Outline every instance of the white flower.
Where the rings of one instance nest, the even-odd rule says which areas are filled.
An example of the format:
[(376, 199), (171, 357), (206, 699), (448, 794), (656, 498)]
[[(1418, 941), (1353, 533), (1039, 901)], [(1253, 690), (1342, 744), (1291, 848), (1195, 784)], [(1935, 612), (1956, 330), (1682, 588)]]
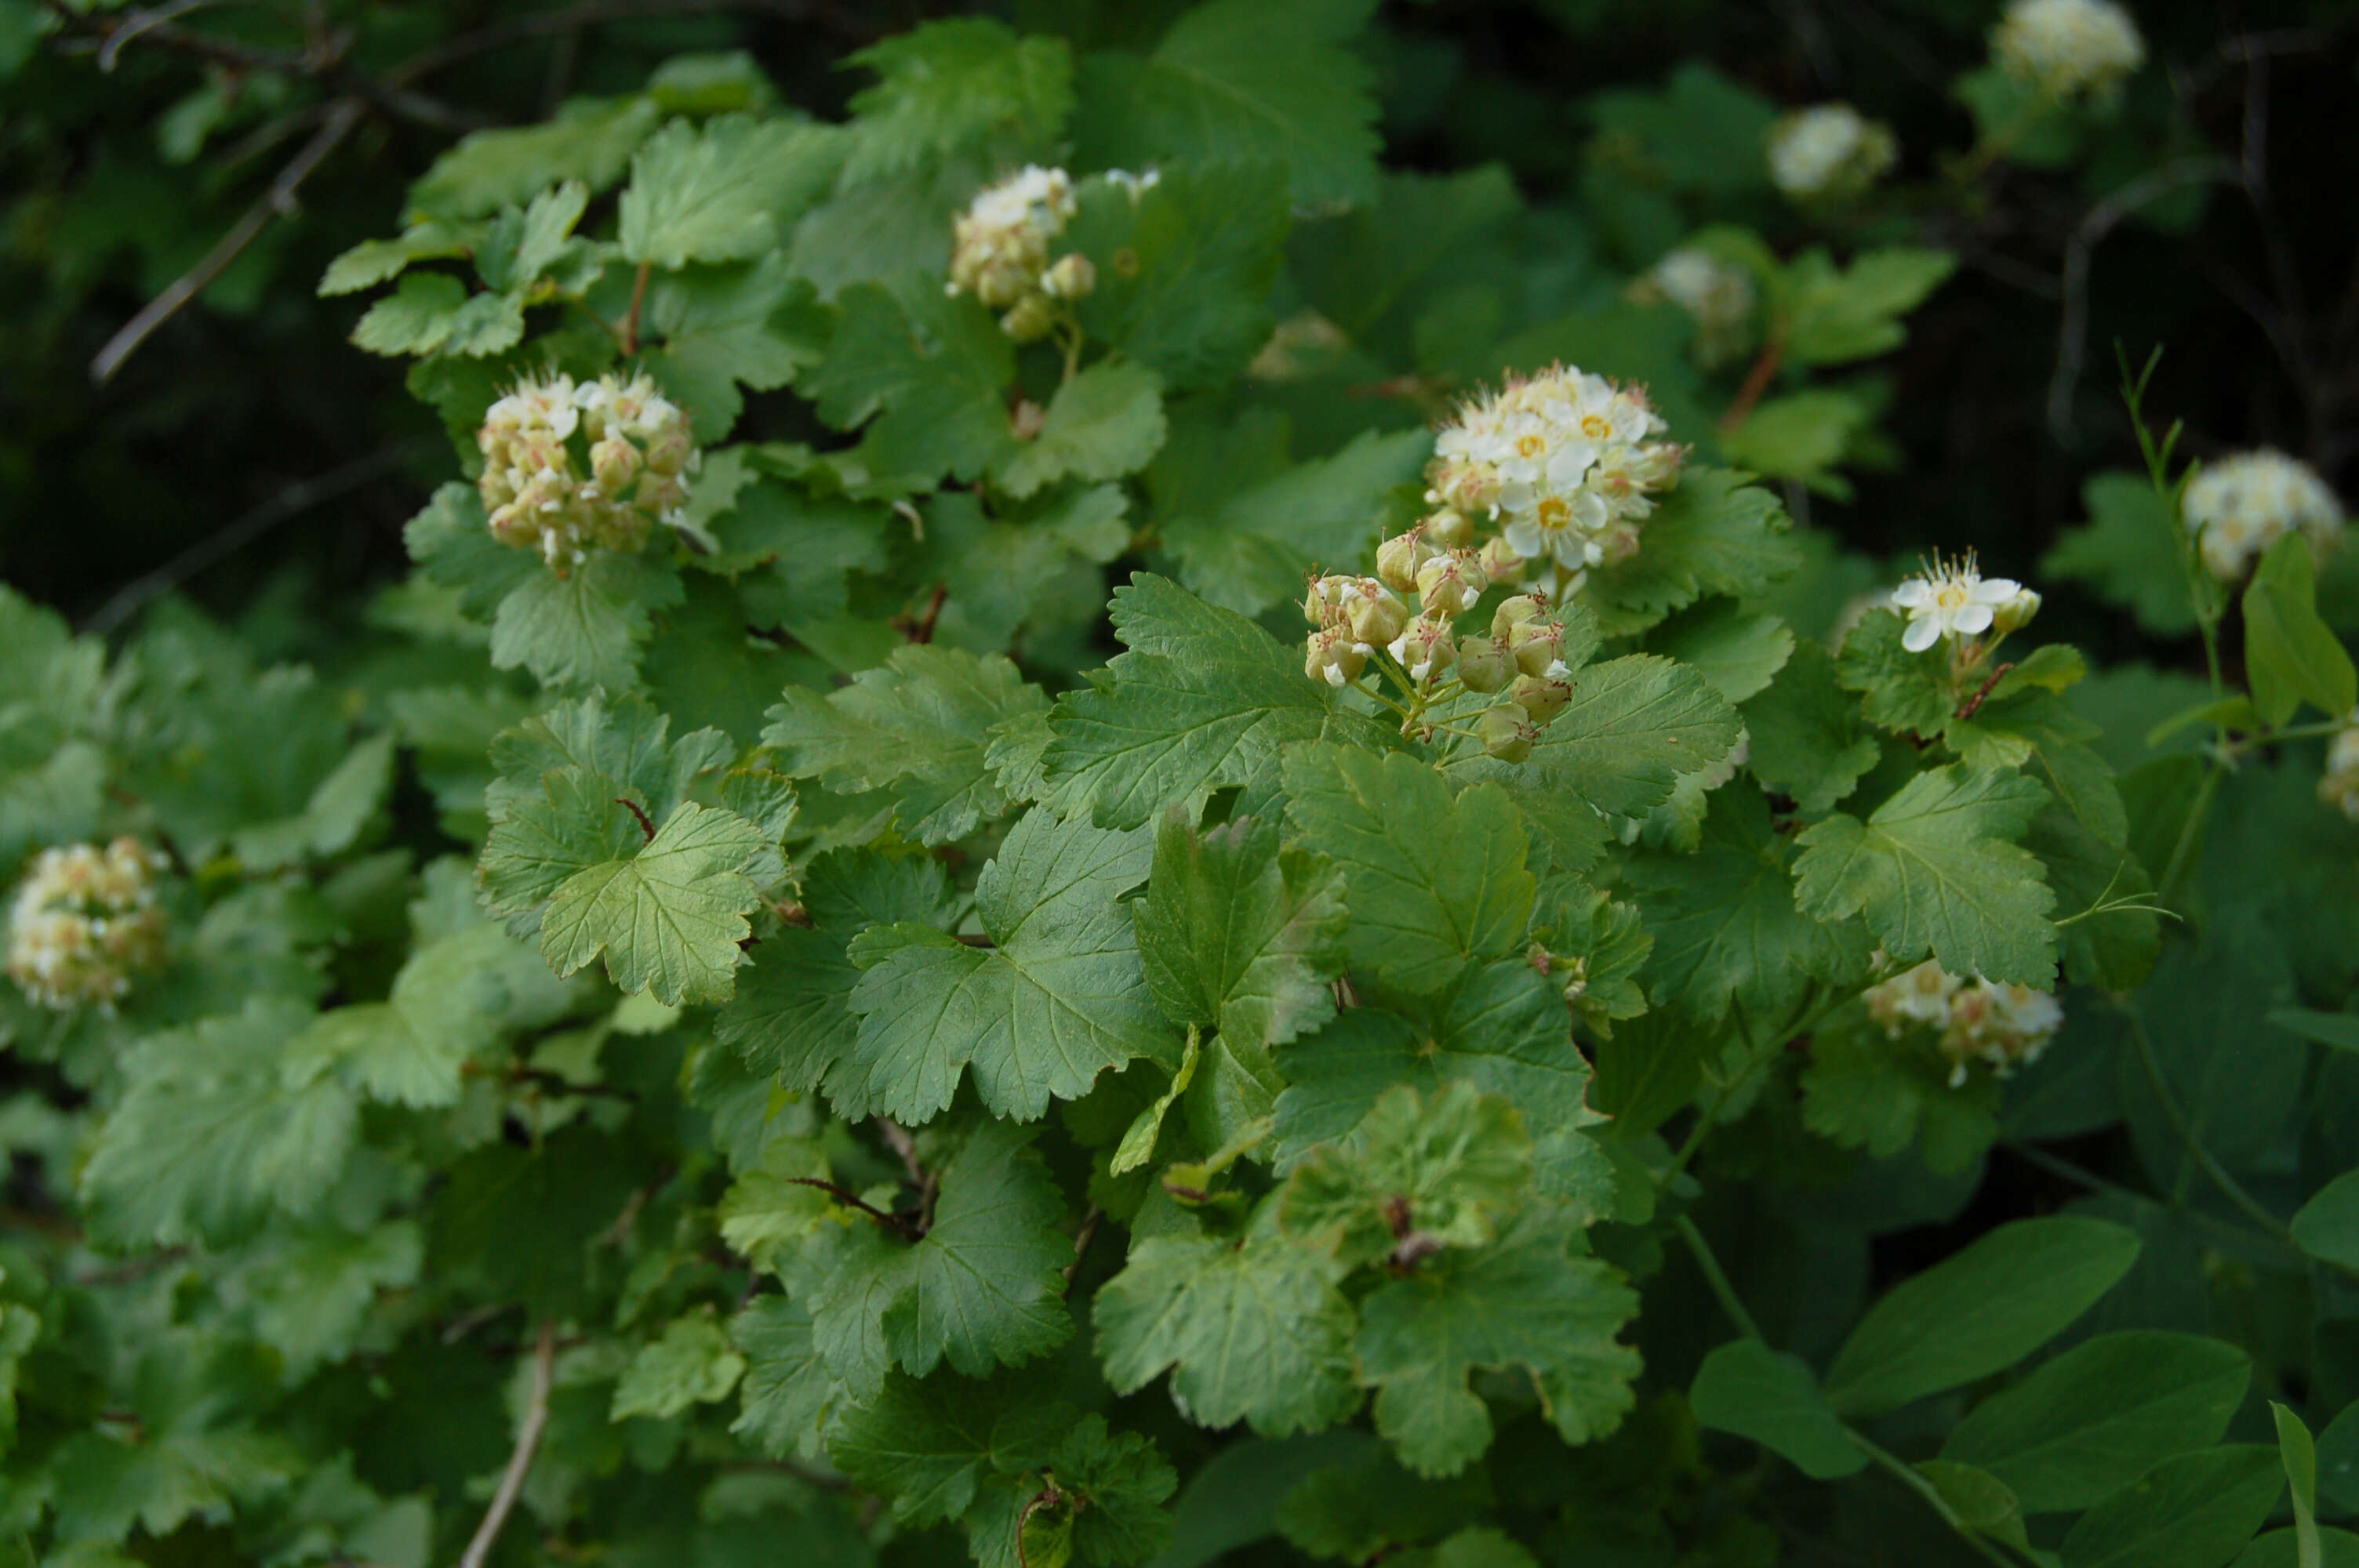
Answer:
[(1971, 1061), (1982, 1060), (2001, 1078), (2037, 1060), (2060, 1026), (2063, 1013), (2053, 994), (2018, 984), (1995, 984), (1979, 977), (1962, 979), (1929, 959), (1869, 989), (1862, 997), (1870, 1014), (1894, 1039), (1919, 1028), (1935, 1033), (1937, 1048), (1953, 1063), (1950, 1082), (1953, 1087), (1965, 1083)]
[(2021, 585), (2009, 579), (1982, 579), (1972, 556), (1950, 563), (1936, 559), (1919, 576), (1905, 580), (1892, 594), (1891, 605), (1907, 612), (1910, 621), (1903, 637), (1903, 646), (1910, 652), (1923, 652), (1943, 638), (1959, 639), (1979, 635), (1992, 627), (1998, 610), (2013, 601), (2021, 591)]
[(2143, 65), (2147, 54), (2140, 32), (2125, 10), (2110, 0), (2015, 0), (1991, 37), (1992, 52), (2006, 73), (2031, 82), (2060, 99), (2081, 94), (2102, 99)]
[(2271, 449), (2231, 456), (2201, 468), (2185, 487), (2181, 513), (2209, 570), (2224, 581), (2239, 581), (2256, 559), (2288, 532), (2299, 529), (2321, 551), (2339, 543), (2343, 525), (2343, 508), (2332, 492), (2310, 466)]
[(1897, 143), (1887, 126), (1865, 118), (1848, 103), (1830, 103), (1790, 113), (1780, 119), (1771, 133), (1767, 157), (1772, 181), (1786, 195), (1800, 200), (1860, 194), (1889, 169), (1897, 158)]
[(487, 410), (477, 441), (485, 462), (478, 485), (493, 535), (515, 547), (537, 549), (551, 567), (563, 570), (596, 548), (625, 553), (639, 550), (654, 524), (672, 519), (688, 496), (688, 479), (701, 470), (701, 459), (687, 413), (663, 395), (650, 376), (609, 374), (582, 384), (558, 373), (522, 381)]
[(1065, 170), (1035, 165), (980, 191), (955, 220), (948, 292), (971, 294), (995, 311), (1010, 311), (1045, 292), (1044, 279), (1051, 265), (1049, 249), (1077, 209), (1072, 184)]
[(1635, 285), (1631, 293), (1642, 302), (1656, 299), (1668, 300), (1687, 313), (1696, 325), (1696, 357), (1709, 367), (1741, 351), (1749, 333), (1757, 299), (1751, 272), (1696, 246), (1684, 246), (1667, 253)]
[(2319, 784), (2319, 797), (2354, 821), (2359, 823), (2359, 711), (2354, 711), (2347, 722), (2351, 726), (2337, 733), (2330, 746), (2325, 771)]
[(131, 838), (118, 838), (103, 849), (89, 843), (45, 849), (30, 863), (10, 913), (7, 973), (37, 1004), (63, 1011), (87, 1001), (107, 1009), (128, 991), (134, 972), (157, 967), (165, 957), (165, 914), (156, 904), (155, 878), (168, 867), (164, 858)]
[(1437, 434), (1434, 459), (1429, 468), (1429, 499), (1465, 514), (1486, 515), (1498, 522), (1506, 547), (1524, 559), (1549, 559), (1576, 581), (1580, 573), (1636, 551), (1636, 522), (1652, 512), (1654, 493), (1675, 484), (1684, 452), (1676, 445), (1651, 440), (1667, 428), (1638, 391), (1571, 368), (1558, 366), (1538, 375), (1510, 381), (1495, 395), (1468, 402)]

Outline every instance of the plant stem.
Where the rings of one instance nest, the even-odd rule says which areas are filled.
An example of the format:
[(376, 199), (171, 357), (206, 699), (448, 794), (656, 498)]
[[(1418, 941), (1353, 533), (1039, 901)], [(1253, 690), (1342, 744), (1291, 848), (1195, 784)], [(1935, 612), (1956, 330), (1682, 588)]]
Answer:
[(1722, 1309), (1745, 1338), (1766, 1342), (1766, 1336), (1741, 1301), (1701, 1232), (1687, 1215), (1678, 1216), (1673, 1222)]
[(620, 331), (621, 350), (625, 356), (636, 354), (638, 351), (639, 330), (643, 306), (651, 271), (651, 262), (642, 261), (636, 273), (628, 309)]
[(2191, 802), (2164, 874), (2157, 887), (2157, 901), (2168, 904), (2181, 875), (2187, 869), (2198, 833), (2205, 819), (2225, 769), (2215, 754)]
[(1875, 1464), (1925, 1500), (1951, 1530), (1981, 1557), (2004, 1568), (2016, 1568), (2013, 1561), (1958, 1517), (1930, 1481), (1914, 1467), (1876, 1444), (1847, 1422), (1843, 1427), (1850, 1439)]
[(2229, 1202), (2273, 1238), (2288, 1245), (2297, 1245), (2288, 1226), (2252, 1197), (2203, 1145), (2198, 1134), (2188, 1122), (2164, 1075), (2142, 1018), (2125, 1009), (2133, 1040), (2152, 1088), (2170, 1126), (2195, 1162)]
[(531, 1466), (548, 1420), (555, 1347), (554, 1319), (546, 1319), (540, 1325), (535, 1347), (533, 1379), (526, 1411), (512, 1454), (484, 1517), (462, 1558), (460, 1568), (482, 1568), (516, 1502)]

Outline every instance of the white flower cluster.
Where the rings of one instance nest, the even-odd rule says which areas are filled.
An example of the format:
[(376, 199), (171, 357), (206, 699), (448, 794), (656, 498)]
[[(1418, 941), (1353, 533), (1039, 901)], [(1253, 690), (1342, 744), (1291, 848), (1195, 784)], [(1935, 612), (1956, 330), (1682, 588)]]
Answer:
[(165, 954), (166, 914), (156, 905), (156, 879), (168, 865), (163, 856), (127, 836), (103, 848), (88, 843), (45, 849), (36, 857), (19, 887), (10, 914), (7, 973), (33, 1001), (60, 1011), (88, 1002), (108, 1007), (127, 993), (134, 973), (159, 966)]
[(2336, 734), (2330, 746), (2325, 771), (2319, 784), (2320, 798), (2354, 822), (2359, 822), (2359, 711), (2354, 711), (2347, 722), (2349, 726)]
[(1653, 511), (1653, 495), (1676, 484), (1686, 450), (1680, 446), (1653, 439), (1668, 428), (1638, 387), (1625, 387), (1576, 368), (1557, 366), (1534, 376), (1511, 380), (1495, 395), (1467, 403), (1438, 433), (1426, 498), (1459, 514), (1484, 514), (1501, 523), (1505, 547), (1484, 552), (1493, 577), (1506, 577), (1527, 561), (1551, 559), (1557, 567), (1560, 595), (1578, 590), (1588, 569), (1628, 559), (1639, 547), (1637, 524)]
[[(1056, 300), (1082, 297), (1095, 287), (1095, 270), (1087, 257), (1073, 252), (1051, 263), (1049, 251), (1078, 208), (1071, 178), (1064, 169), (1031, 166), (980, 191), (956, 221), (948, 293), (970, 293), (987, 308), (1000, 312), (1003, 330), (1018, 341), (1033, 341), (1048, 334), (1056, 319)], [(1133, 192), (1153, 182), (1152, 174), (1133, 183)]]
[(1995, 984), (1984, 979), (1961, 979), (1930, 959), (1868, 989), (1863, 998), (1872, 1017), (1895, 1039), (1916, 1028), (1934, 1031), (1936, 1047), (1953, 1063), (1950, 1082), (1953, 1087), (1965, 1082), (1970, 1062), (1982, 1060), (2001, 1078), (2037, 1060), (2060, 1028), (2063, 1014), (2054, 995), (2018, 984)]
[(1992, 53), (2006, 74), (2030, 82), (2057, 98), (2107, 96), (2146, 60), (2145, 43), (2128, 13), (2111, 0), (2014, 0), (1991, 38)]
[(2287, 533), (2299, 528), (2320, 552), (2338, 545), (2343, 525), (2343, 508), (2334, 493), (2310, 466), (2277, 450), (2263, 449), (2232, 456), (2202, 467), (2186, 485), (2182, 501), (2183, 522), (2194, 536), (2207, 568), (2224, 582), (2240, 581), (2256, 559)]
[(688, 416), (643, 373), (625, 379), (612, 373), (582, 384), (560, 373), (545, 379), (527, 378), (490, 407), (477, 439), (486, 463), (478, 484), (494, 536), (511, 546), (536, 549), (560, 573), (583, 561), (592, 547), (628, 554), (639, 550), (655, 523), (669, 520), (688, 496), (687, 478), (701, 466)]
[(2012, 579), (1982, 577), (1972, 553), (1951, 562), (1936, 557), (1916, 576), (1903, 581), (1891, 596), (1890, 603), (1909, 617), (1902, 645), (1910, 652), (1923, 652), (1945, 638), (1959, 643), (1995, 629), (2003, 636), (2027, 624), (2038, 611), (2042, 596)]
[(1742, 352), (1748, 343), (1757, 298), (1753, 276), (1746, 267), (1723, 260), (1701, 247), (1682, 246), (1667, 253), (1633, 287), (1632, 295), (1642, 301), (1668, 300), (1687, 313), (1696, 324), (1695, 355), (1707, 369)]
[(1886, 125), (1866, 118), (1847, 103), (1831, 103), (1792, 112), (1782, 117), (1772, 129), (1767, 156), (1773, 183), (1787, 196), (1802, 200), (1854, 197), (1865, 191), (1896, 164), (1898, 150), (1896, 137)]

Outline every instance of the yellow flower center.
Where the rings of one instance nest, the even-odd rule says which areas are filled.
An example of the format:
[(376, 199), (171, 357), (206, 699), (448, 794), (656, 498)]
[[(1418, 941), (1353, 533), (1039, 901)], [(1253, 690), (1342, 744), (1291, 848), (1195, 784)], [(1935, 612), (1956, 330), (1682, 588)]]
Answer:
[(1540, 502), (1536, 511), (1536, 524), (1542, 529), (1550, 532), (1560, 531), (1569, 526), (1571, 521), (1571, 506), (1562, 497), (1549, 496)]
[(1536, 433), (1528, 433), (1516, 438), (1515, 445), (1518, 455), (1526, 459), (1536, 459), (1541, 455), (1545, 446), (1544, 438)]
[(1608, 420), (1600, 414), (1592, 413), (1582, 416), (1581, 427), (1583, 434), (1593, 440), (1605, 440), (1612, 433), (1612, 427)]

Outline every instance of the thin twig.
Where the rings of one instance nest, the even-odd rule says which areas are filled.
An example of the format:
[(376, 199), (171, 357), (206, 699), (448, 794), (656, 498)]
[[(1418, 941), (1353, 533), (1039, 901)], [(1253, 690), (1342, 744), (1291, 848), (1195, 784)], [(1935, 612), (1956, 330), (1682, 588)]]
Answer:
[(945, 580), (934, 586), (925, 610), (913, 626), (908, 635), (908, 641), (914, 643), (929, 643), (934, 634), (938, 620), (949, 590)]
[(395, 445), (293, 484), (157, 568), (118, 589), (84, 622), (83, 632), (102, 638), (112, 633), (142, 607), (274, 529), (317, 506), (353, 492), (398, 467), (416, 449), (409, 443)]
[(624, 806), (636, 820), (642, 830), (645, 841), (652, 842), (656, 836), (656, 828), (646, 810), (628, 797), (614, 797), (614, 803)]
[(651, 272), (651, 262), (642, 260), (636, 272), (627, 313), (618, 334), (622, 351), (625, 356), (635, 355), (638, 351), (639, 332), (643, 307)]
[(1760, 351), (1731, 405), (1719, 422), (1719, 428), (1724, 433), (1734, 429), (1745, 422), (1771, 384), (1780, 365), (1783, 351), (1782, 337), (1772, 336)]
[(358, 97), (341, 99), (320, 129), (278, 174), (263, 196), (193, 268), (179, 277), (112, 337), (92, 361), (90, 373), (93, 381), (104, 384), (149, 336), (224, 272), (277, 217), (295, 211), (299, 187), (359, 124), (365, 106)]
[(876, 1207), (837, 1184), (821, 1178), (791, 1177), (787, 1179), (790, 1184), (806, 1185), (826, 1192), (839, 1202), (870, 1217), (883, 1227), (908, 1240), (920, 1239), (923, 1233), (914, 1215), (888, 1213)]
[(1061, 1271), (1065, 1288), (1064, 1293), (1069, 1294), (1078, 1272), (1104, 1217), (1103, 1210), (1093, 1204), (1086, 1212), (1074, 1240), (1072, 1260)]
[(533, 1381), (525, 1416), (511, 1456), (485, 1515), (461, 1560), (460, 1568), (482, 1568), (518, 1497), (531, 1465), (548, 1420), (556, 1346), (554, 1319), (545, 1319), (539, 1327), (535, 1352)]

